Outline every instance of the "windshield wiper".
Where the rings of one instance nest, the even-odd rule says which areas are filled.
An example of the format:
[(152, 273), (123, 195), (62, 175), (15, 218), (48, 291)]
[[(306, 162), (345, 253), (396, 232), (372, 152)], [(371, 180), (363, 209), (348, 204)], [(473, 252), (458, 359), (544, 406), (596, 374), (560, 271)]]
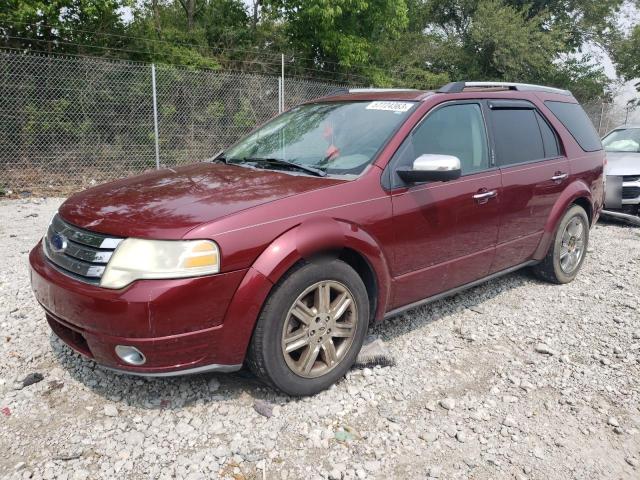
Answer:
[(224, 158), (224, 151), (222, 150), (215, 155), (207, 160), (207, 161), (214, 162), (221, 162), (225, 164), (229, 164), (225, 156)]
[(316, 176), (323, 177), (327, 176), (326, 172), (320, 169), (286, 160), (274, 158), (246, 157), (242, 160), (247, 162), (264, 163), (274, 165), (285, 166), (297, 169), (312, 174)]

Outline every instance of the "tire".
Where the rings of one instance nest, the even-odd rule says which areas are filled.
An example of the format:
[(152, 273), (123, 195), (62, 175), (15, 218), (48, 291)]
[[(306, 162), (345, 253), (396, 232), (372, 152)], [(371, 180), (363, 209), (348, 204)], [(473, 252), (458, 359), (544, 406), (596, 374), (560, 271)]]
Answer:
[[(559, 224), (555, 234), (554, 239), (545, 258), (538, 264), (533, 267), (533, 272), (540, 278), (546, 281), (557, 284), (565, 284), (574, 280), (580, 270), (586, 256), (588, 246), (589, 234), (589, 219), (584, 209), (578, 205), (572, 205), (567, 211)], [(565, 259), (569, 252), (570, 256), (575, 254), (576, 250), (569, 250), (576, 247), (577, 243), (576, 236), (566, 229), (571, 229), (577, 225), (581, 225), (581, 254), (577, 260), (568, 264)], [(572, 239), (567, 243), (567, 235)]]
[[(297, 265), (275, 286), (264, 305), (256, 325), (249, 347), (246, 363), (256, 376), (265, 383), (292, 396), (303, 396), (312, 395), (326, 389), (342, 377), (353, 364), (365, 338), (368, 329), (369, 315), (369, 302), (365, 285), (357, 273), (347, 263), (334, 259), (326, 259)], [(308, 369), (318, 348), (317, 358), (310, 370)], [(285, 347), (293, 350), (289, 353), (285, 352)]]

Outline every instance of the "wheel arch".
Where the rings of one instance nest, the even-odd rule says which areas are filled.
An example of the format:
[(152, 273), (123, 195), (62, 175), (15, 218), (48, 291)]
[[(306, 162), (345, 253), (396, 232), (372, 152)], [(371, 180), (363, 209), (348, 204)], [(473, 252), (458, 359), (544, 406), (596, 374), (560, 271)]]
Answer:
[(375, 321), (383, 317), (390, 293), (390, 280), (387, 260), (381, 248), (372, 235), (359, 226), (346, 221), (330, 218), (319, 218), (306, 221), (287, 231), (273, 241), (253, 263), (252, 268), (268, 279), (274, 285), (300, 262), (307, 262), (323, 256), (331, 256), (340, 259), (352, 267), (362, 279), (369, 296), (371, 319)]
[(355, 224), (331, 218), (320, 218), (306, 221), (283, 233), (268, 245), (250, 267), (228, 306), (224, 323), (232, 322), (234, 327), (229, 329), (228, 339), (238, 346), (239, 364), (244, 357), (258, 318), (266, 301), (276, 285), (290, 271), (302, 262), (312, 261), (319, 257), (330, 255), (341, 259), (351, 266), (363, 280), (369, 296), (371, 323), (382, 320), (390, 295), (391, 282), (387, 262), (382, 249), (370, 234)]
[(593, 222), (593, 215), (594, 209), (591, 191), (587, 184), (581, 180), (577, 180), (567, 186), (555, 203), (550, 213), (544, 228), (544, 232), (537, 249), (533, 257), (536, 260), (541, 260), (545, 257), (552, 242), (558, 226), (565, 212), (574, 204), (578, 205), (585, 209), (591, 226)]
[(568, 208), (572, 205), (576, 205), (580, 206), (584, 209), (587, 214), (590, 227), (593, 223), (593, 206), (590, 200), (586, 196), (582, 196), (574, 199), (572, 203), (570, 204)]

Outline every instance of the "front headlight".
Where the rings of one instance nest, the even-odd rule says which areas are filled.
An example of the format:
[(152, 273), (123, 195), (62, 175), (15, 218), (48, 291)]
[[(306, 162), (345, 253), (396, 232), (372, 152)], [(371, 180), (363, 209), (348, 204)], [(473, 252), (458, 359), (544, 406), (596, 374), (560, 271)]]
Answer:
[(126, 286), (135, 280), (146, 279), (159, 279), (182, 278), (213, 274), (219, 272), (219, 248), (213, 241), (205, 240), (176, 241), (166, 240), (148, 240), (129, 238), (124, 240), (119, 244), (109, 262), (101, 279), (100, 285), (105, 288), (118, 289)]

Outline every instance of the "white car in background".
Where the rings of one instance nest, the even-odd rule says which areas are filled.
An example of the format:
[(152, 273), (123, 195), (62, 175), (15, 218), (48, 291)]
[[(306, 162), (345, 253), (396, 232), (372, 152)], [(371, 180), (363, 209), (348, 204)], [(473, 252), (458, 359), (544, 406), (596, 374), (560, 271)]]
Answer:
[(602, 213), (603, 216), (617, 218), (640, 226), (640, 125), (625, 125), (617, 128), (608, 133), (602, 140), (603, 145), (607, 153), (607, 166), (605, 170), (606, 178), (606, 188), (605, 209)]

